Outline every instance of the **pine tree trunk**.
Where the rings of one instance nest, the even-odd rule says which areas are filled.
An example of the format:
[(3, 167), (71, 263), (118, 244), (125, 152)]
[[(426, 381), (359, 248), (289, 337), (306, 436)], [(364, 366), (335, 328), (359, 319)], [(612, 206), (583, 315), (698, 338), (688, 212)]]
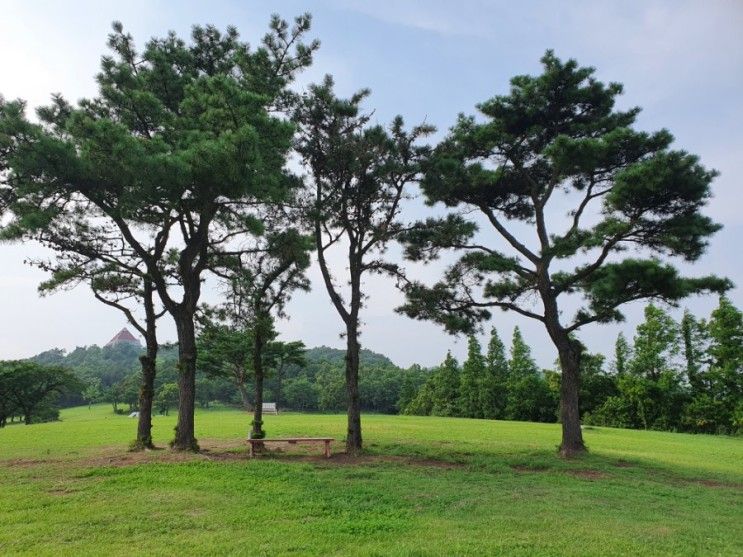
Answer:
[(348, 408), (347, 415), (348, 423), (346, 443), (346, 453), (356, 455), (360, 453), (362, 449), (361, 418), (360, 399), (358, 383), (359, 379), (360, 346), (358, 340), (358, 329), (354, 320), (347, 328), (346, 375), (347, 402)]
[(253, 356), (253, 362), (255, 386), (254, 399), (254, 409), (252, 427), (250, 434), (250, 439), (259, 439), (265, 437), (265, 433), (262, 426), (263, 422), (262, 417), (263, 393), (264, 383), (263, 356), (263, 340), (259, 323), (255, 334)]
[(139, 399), (139, 411), (137, 436), (134, 447), (138, 449), (154, 448), (152, 437), (152, 413), (154, 397), (154, 387), (158, 349), (156, 330), (156, 317), (152, 299), (153, 289), (151, 282), (145, 280), (144, 289), (144, 302), (146, 317), (145, 341), (146, 347), (146, 353), (140, 357), (142, 376)]
[(178, 382), (179, 390), (179, 396), (178, 419), (175, 434), (175, 438), (172, 443), (172, 448), (176, 450), (195, 451), (199, 450), (195, 434), (194, 421), (195, 399), (196, 347), (193, 312), (182, 310), (175, 315), (179, 346), (179, 368), (180, 373)]
[(586, 451), (582, 436), (579, 407), (580, 361), (580, 348), (565, 334), (563, 339), (558, 345), (559, 358), (562, 372), (561, 385), (560, 416), (562, 427), (562, 442), (560, 446), (560, 455), (567, 457), (576, 456)]
[(156, 371), (157, 344), (155, 341), (154, 350), (150, 347), (150, 343), (148, 342), (147, 353), (139, 358), (142, 372), (142, 381), (139, 398), (139, 414), (138, 421), (137, 438), (135, 442), (135, 448), (139, 449), (154, 448), (152, 437), (152, 411), (154, 396), (154, 384)]

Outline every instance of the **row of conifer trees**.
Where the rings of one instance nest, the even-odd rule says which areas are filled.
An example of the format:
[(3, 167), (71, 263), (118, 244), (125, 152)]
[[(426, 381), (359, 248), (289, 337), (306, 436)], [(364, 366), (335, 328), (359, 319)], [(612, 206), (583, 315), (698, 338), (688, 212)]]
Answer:
[[(725, 297), (721, 297), (718, 306), (707, 319), (699, 320), (687, 310), (679, 323), (660, 307), (651, 304), (645, 308), (644, 321), (637, 327), (632, 343), (620, 332), (611, 361), (601, 354), (584, 353), (581, 365), (581, 412), (584, 423), (618, 427), (714, 433), (740, 433), (743, 429), (743, 313)], [(556, 421), (558, 416), (560, 373), (554, 370), (543, 370), (538, 367), (518, 327), (515, 327), (509, 354), (494, 327), (484, 354), (477, 337), (469, 336), (467, 360), (460, 366), (451, 353), (415, 395), (401, 402), (402, 411), (408, 414), (551, 422)]]

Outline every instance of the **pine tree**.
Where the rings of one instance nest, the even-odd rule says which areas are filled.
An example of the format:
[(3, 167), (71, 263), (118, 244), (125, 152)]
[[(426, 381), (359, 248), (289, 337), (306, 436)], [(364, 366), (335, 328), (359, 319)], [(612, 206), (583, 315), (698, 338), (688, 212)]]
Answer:
[[(400, 279), (402, 268), (384, 257), (388, 245), (396, 239), (402, 228), (400, 220), (401, 202), (408, 195), (407, 191), (420, 172), (420, 163), (430, 149), (417, 143), (434, 129), (427, 125), (417, 126), (407, 132), (401, 116), (396, 117), (388, 128), (369, 124), (370, 116), (362, 112), (361, 104), (370, 92), (364, 89), (348, 99), (337, 98), (332, 78), (327, 76), (322, 84), (310, 86), (293, 116), (300, 132), (295, 146), (308, 172), (308, 202), (305, 208), (314, 234), (318, 262), (326, 291), (345, 328), (346, 352), (347, 429), (346, 453), (355, 454), (362, 450), (361, 409), (359, 382), (361, 315), (365, 296), (364, 277), (371, 273), (387, 274)], [(343, 280), (337, 280), (339, 269), (332, 269), (327, 260), (337, 248), (347, 257)]]
[[(616, 110), (621, 84), (599, 82), (592, 67), (582, 67), (574, 60), (562, 61), (549, 50), (542, 59), (542, 74), (513, 77), (509, 92), (478, 104), (479, 117), (461, 115), (449, 133), (434, 150), (420, 185), (428, 202), (450, 206), (455, 212), (415, 224), (403, 238), (408, 259), (423, 261), (438, 257), (446, 249), (461, 255), (433, 285), (415, 281), (406, 286), (406, 303), (400, 310), (413, 318), (433, 320), (453, 332), (472, 332), (475, 323), (489, 319), (494, 308), (515, 312), (542, 324), (558, 352), (561, 370), (561, 454), (568, 456), (585, 451), (580, 424), (579, 397), (581, 346), (572, 335), (585, 325), (622, 320), (622, 305), (638, 299), (660, 299), (673, 302), (695, 293), (723, 292), (731, 283), (711, 276), (684, 278), (672, 264), (672, 259), (695, 261), (704, 253), (710, 236), (721, 227), (702, 213), (716, 172), (703, 167), (695, 155), (672, 148), (673, 136), (666, 130), (650, 133), (632, 128), (640, 109)], [(475, 240), (483, 224), (499, 237), (499, 243)], [(582, 299), (578, 311), (567, 312), (564, 307), (574, 305), (575, 297)], [(628, 248), (638, 249), (638, 257), (621, 257)], [(566, 207), (571, 208), (568, 219), (560, 218)]]
[(485, 362), (485, 375), (482, 382), (480, 403), (482, 416), (489, 419), (503, 419), (505, 412), (507, 391), (508, 363), (505, 351), (505, 347), (494, 326), (492, 329)]
[(481, 405), (481, 391), (486, 372), (486, 368), (485, 361), (481, 352), (481, 346), (474, 335), (469, 337), (468, 342), (468, 355), (467, 359), (464, 363), (460, 376), (460, 415), (464, 417), (475, 418), (479, 418), (483, 417)]

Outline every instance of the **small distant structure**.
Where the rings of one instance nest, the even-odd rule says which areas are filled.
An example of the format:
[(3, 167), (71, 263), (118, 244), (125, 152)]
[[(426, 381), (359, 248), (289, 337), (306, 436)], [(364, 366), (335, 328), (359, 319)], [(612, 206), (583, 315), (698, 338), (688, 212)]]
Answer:
[(123, 344), (136, 346), (141, 347), (139, 340), (125, 327), (121, 331), (116, 334), (104, 347), (111, 347), (118, 346)]
[(267, 414), (278, 414), (277, 404), (274, 402), (265, 402), (263, 403), (262, 404), (262, 413)]

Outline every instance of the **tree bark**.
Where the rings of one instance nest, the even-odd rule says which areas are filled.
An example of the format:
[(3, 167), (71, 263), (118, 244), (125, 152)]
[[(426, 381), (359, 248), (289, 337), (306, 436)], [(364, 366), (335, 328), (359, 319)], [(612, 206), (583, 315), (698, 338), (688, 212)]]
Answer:
[(345, 373), (347, 397), (347, 422), (346, 453), (356, 455), (360, 453), (362, 449), (361, 416), (359, 388), (359, 374), (360, 346), (358, 340), (358, 327), (354, 321), (347, 326), (347, 344)]
[[(253, 356), (254, 382), (254, 406), (252, 426), (250, 434), (250, 439), (261, 439), (265, 437), (265, 432), (263, 429), (262, 411), (264, 382), (263, 353), (264, 340), (261, 330), (262, 325), (261, 318), (257, 318), (258, 321), (255, 332)], [(263, 444), (257, 444), (254, 449), (261, 449)]]
[(152, 351), (148, 342), (147, 354), (140, 356), (140, 362), (142, 374), (142, 382), (139, 397), (139, 411), (137, 437), (135, 443), (135, 448), (140, 449), (150, 449), (155, 447), (152, 438), (152, 411), (154, 396), (154, 384), (156, 372), (157, 343)]
[(559, 342), (558, 347), (559, 358), (562, 372), (561, 385), (560, 418), (562, 429), (562, 442), (560, 446), (560, 455), (567, 457), (573, 457), (585, 452), (586, 448), (583, 440), (581, 427), (579, 407), (580, 365), (580, 347), (566, 334), (564, 339)]
[(539, 288), (544, 307), (544, 323), (548, 333), (558, 351), (561, 370), (561, 386), (559, 411), (562, 428), (562, 440), (559, 450), (560, 455), (569, 458), (587, 452), (583, 440), (580, 420), (579, 397), (581, 344), (570, 337), (570, 335), (560, 323), (558, 306), (549, 277), (543, 268), (540, 274)]
[(196, 352), (196, 345), (193, 312), (182, 309), (174, 315), (177, 329), (179, 346), (179, 361), (180, 373), (178, 382), (179, 388), (179, 397), (178, 418), (175, 435), (172, 445), (172, 449), (197, 452), (199, 449), (195, 434), (194, 422), (195, 398)]
[(139, 399), (139, 410), (137, 436), (134, 448), (139, 449), (151, 449), (155, 447), (152, 438), (152, 413), (154, 397), (154, 387), (158, 349), (156, 330), (156, 317), (152, 299), (153, 289), (152, 284), (145, 280), (145, 288), (144, 303), (146, 316), (145, 335), (146, 353), (140, 357), (142, 376)]

